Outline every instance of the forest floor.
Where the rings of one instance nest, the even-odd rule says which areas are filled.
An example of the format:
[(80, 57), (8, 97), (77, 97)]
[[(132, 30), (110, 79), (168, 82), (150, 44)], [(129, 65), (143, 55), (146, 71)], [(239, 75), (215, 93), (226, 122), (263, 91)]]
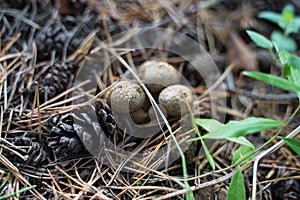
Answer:
[[(184, 1), (176, 0), (115, 0), (111, 1), (83, 0), (0, 0), (0, 199), (189, 199), (191, 190), (195, 199), (226, 199), (230, 183), (237, 166), (233, 161), (234, 154), (241, 144), (224, 139), (204, 140), (213, 161), (209, 159), (200, 140), (189, 142), (199, 133), (203, 135), (208, 132), (201, 127), (190, 126), (190, 120), (215, 119), (224, 124), (232, 120), (240, 121), (251, 117), (266, 118), (288, 123), (283, 127), (268, 129), (244, 137), (254, 145), (256, 150), (249, 160), (240, 164), (242, 170), (247, 198), (268, 199), (300, 199), (300, 157), (275, 135), (285, 136), (296, 130), (300, 123), (300, 115), (296, 112), (299, 102), (295, 94), (269, 85), (243, 75), (242, 71), (258, 71), (279, 76), (282, 72), (268, 50), (257, 47), (247, 34), (246, 30), (256, 31), (268, 38), (274, 30), (281, 30), (276, 24), (257, 17), (261, 11), (280, 12), (289, 3), (294, 6), (296, 16), (300, 15), (300, 4), (297, 0), (284, 1), (188, 0)], [(182, 83), (192, 89), (194, 97), (193, 108), (187, 116), (167, 118), (170, 128), (164, 125), (156, 132), (147, 131), (143, 123), (138, 125), (144, 137), (128, 137), (127, 130), (121, 130), (110, 107), (106, 106), (107, 92), (122, 77), (131, 77), (128, 69), (134, 70), (148, 59), (170, 63), (180, 74)], [(90, 133), (91, 129), (96, 129), (103, 135), (96, 138), (105, 138), (106, 143), (96, 143)], [(300, 46), (300, 34), (291, 34), (295, 41)], [(84, 108), (90, 103), (97, 115)], [(293, 54), (300, 55), (298, 49)], [(109, 149), (108, 142), (114, 145)]]

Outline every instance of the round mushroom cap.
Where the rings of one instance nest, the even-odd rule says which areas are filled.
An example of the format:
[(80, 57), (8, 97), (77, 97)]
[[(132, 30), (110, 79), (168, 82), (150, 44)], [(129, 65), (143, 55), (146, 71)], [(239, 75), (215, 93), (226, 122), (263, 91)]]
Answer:
[(128, 113), (136, 111), (140, 109), (144, 104), (146, 97), (144, 92), (142, 88), (136, 83), (132, 81), (126, 80), (122, 81), (121, 81), (115, 85), (110, 95), (110, 101), (112, 109), (120, 113)]
[(156, 93), (160, 91), (164, 88), (170, 85), (178, 84), (180, 80), (180, 75), (175, 68), (171, 65), (165, 62), (159, 61), (146, 61), (139, 67), (138, 68), (138, 74), (141, 79), (152, 93)]
[(149, 122), (149, 115), (147, 111), (141, 108), (140, 109), (134, 112), (130, 113), (130, 115), (133, 121), (138, 124), (142, 124), (147, 122), (148, 120)]
[(182, 85), (173, 85), (168, 87), (161, 91), (161, 92), (158, 99), (159, 103), (166, 111), (168, 116), (178, 117), (188, 112), (188, 108), (187, 103), (191, 106), (192, 105), (193, 97), (192, 92), (189, 87)]

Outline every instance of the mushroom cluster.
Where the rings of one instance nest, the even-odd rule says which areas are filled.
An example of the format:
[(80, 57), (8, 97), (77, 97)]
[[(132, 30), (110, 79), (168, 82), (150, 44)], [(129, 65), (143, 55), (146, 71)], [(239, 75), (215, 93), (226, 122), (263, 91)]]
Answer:
[[(192, 92), (189, 87), (180, 84), (180, 73), (171, 65), (165, 62), (159, 61), (147, 61), (137, 68), (137, 74), (143, 82), (154, 98), (168, 117), (178, 117), (188, 112), (188, 108), (187, 104), (191, 105), (193, 99)], [(141, 124), (151, 121), (150, 117), (153, 109), (147, 96), (141, 86), (134, 80), (128, 79), (124, 79), (117, 83), (109, 92), (107, 96), (107, 101), (113, 109), (119, 113), (130, 113), (132, 120), (136, 123)]]

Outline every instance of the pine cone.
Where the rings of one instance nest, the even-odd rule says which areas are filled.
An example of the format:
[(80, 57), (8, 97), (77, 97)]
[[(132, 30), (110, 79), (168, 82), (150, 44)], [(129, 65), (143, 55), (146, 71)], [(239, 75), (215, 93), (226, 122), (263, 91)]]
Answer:
[[(74, 117), (76, 120), (74, 125), (75, 129), (85, 145), (89, 151), (94, 151), (92, 150), (97, 149), (100, 151), (99, 147), (103, 147), (103, 145), (116, 145), (119, 147), (123, 145), (123, 131), (119, 129), (117, 125), (110, 109), (105, 103), (96, 100), (95, 107), (91, 105), (78, 109), (74, 110)], [(126, 143), (131, 137), (129, 135), (125, 140)], [(105, 142), (107, 140), (111, 141), (109, 143)]]
[[(24, 135), (22, 136), (18, 136), (14, 138), (13, 139), (12, 143), (16, 146), (20, 146), (19, 150), (21, 150), (21, 154), (24, 155), (24, 158), (28, 158), (25, 160), (26, 164), (31, 164), (29, 165), (35, 166), (45, 164), (47, 157), (48, 154), (47, 153), (42, 147), (44, 147), (38, 142), (37, 142), (35, 137), (29, 137)], [(21, 163), (24, 163), (24, 160), (20, 160), (19, 157), (15, 157), (15, 161), (16, 160)]]
[(113, 116), (111, 111), (108, 105), (107, 105), (100, 101), (96, 101), (95, 104), (95, 109), (98, 120), (101, 126), (107, 135), (108, 135), (112, 136), (114, 133), (115, 127), (116, 129), (116, 124), (114, 116)]
[(83, 108), (77, 109), (74, 110), (74, 115), (73, 115), (75, 119), (74, 128), (84, 144), (88, 151), (92, 153), (94, 150), (98, 150), (102, 143), (104, 134), (105, 134), (104, 130), (101, 127), (99, 122), (95, 119), (91, 118), (92, 115), (93, 117), (94, 107), (90, 106), (88, 106)]
[(46, 60), (51, 58), (51, 52), (55, 50), (56, 56), (57, 57), (62, 58), (63, 51), (67, 41), (68, 41), (69, 37), (67, 29), (65, 28), (63, 24), (58, 21), (56, 21), (44, 26), (44, 27), (39, 33), (36, 37), (36, 41), (38, 53), (38, 58), (41, 60)]
[(111, 110), (109, 106), (106, 104), (100, 101), (96, 101), (95, 104), (95, 110), (98, 121), (100, 124), (106, 135), (106, 137), (108, 137), (112, 143), (116, 142), (115, 146), (116, 144), (119, 148), (127, 143), (140, 141), (139, 140), (139, 138), (133, 137), (131, 136), (133, 135), (127, 135), (125, 139), (124, 136), (124, 131), (119, 128), (114, 116), (113, 115)]
[[(41, 72), (36, 74), (36, 80), (38, 81), (39, 85), (39, 93), (40, 103), (42, 103), (49, 99), (50, 99), (61, 93), (67, 89), (72, 81), (72, 78), (78, 66), (73, 63), (69, 62), (64, 62), (60, 61), (55, 63), (51, 66), (49, 68), (46, 72)], [(32, 100), (35, 94), (35, 91), (33, 85), (30, 90), (30, 96)], [(49, 66), (44, 66), (47, 67)]]
[[(48, 124), (51, 129), (50, 131), (50, 135), (46, 138), (45, 142), (47, 146), (54, 150), (54, 153), (58, 154), (62, 154), (66, 155), (71, 154), (78, 153), (86, 149), (92, 153), (99, 153), (94, 151), (100, 151), (104, 145), (114, 145), (116, 139), (117, 146), (121, 147), (123, 140), (123, 132), (117, 127), (113, 116), (109, 107), (105, 104), (97, 100), (96, 104), (96, 108), (91, 105), (75, 109), (73, 112), (66, 115), (60, 118), (55, 117), (50, 120)], [(108, 139), (110, 143), (104, 142)], [(131, 137), (129, 135), (128, 139)]]
[(49, 124), (50, 128), (51, 126), (50, 135), (46, 137), (45, 142), (47, 146), (54, 150), (54, 152), (56, 155), (57, 153), (56, 158), (58, 154), (63, 154), (65, 155), (78, 153), (84, 150), (85, 149), (73, 126), (74, 123), (72, 114), (68, 114), (60, 118), (59, 120), (56, 116), (50, 120)]
[[(102, 109), (105, 107), (101, 106), (101, 108), (102, 118), (98, 120), (96, 116), (94, 120), (91, 116), (95, 116), (95, 108), (92, 106), (88, 106), (79, 109), (75, 109), (73, 113), (66, 114), (60, 118), (56, 117), (52, 118), (47, 124), (51, 127), (50, 134), (45, 141), (46, 145), (55, 151), (56, 157), (62, 154), (67, 155), (82, 152), (86, 147), (91, 153), (94, 149), (98, 149), (102, 144), (102, 140), (104, 135), (111, 134), (114, 130), (110, 130), (114, 125), (113, 117), (110, 113), (106, 113), (107, 109)], [(106, 134), (106, 130), (111, 132)], [(80, 141), (83, 140), (84, 144)], [(101, 126), (99, 122), (101, 122)]]

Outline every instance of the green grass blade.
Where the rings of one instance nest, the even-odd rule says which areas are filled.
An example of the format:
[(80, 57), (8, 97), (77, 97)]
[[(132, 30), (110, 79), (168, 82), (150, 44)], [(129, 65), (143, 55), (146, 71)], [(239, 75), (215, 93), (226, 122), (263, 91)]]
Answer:
[(1, 196), (0, 195), (0, 200), (6, 199), (17, 195), (32, 189), (36, 187), (36, 185), (34, 185), (32, 186), (20, 189), (19, 191), (9, 194)]
[[(205, 143), (205, 142), (201, 136), (200, 131), (199, 131), (195, 121), (195, 119), (193, 115), (191, 115), (191, 121), (192, 127), (195, 131), (197, 135), (198, 135), (201, 142), (201, 144), (205, 153), (206, 157), (207, 158), (209, 163), (213, 170), (215, 170), (215, 163), (212, 156), (207, 147)], [(210, 125), (209, 127), (211, 127)]]
[(298, 86), (291, 82), (285, 79), (272, 75), (259, 72), (254, 72), (246, 71), (242, 73), (249, 77), (251, 77), (264, 82), (280, 88), (283, 89), (298, 92), (300, 91), (300, 86)]
[(9, 172), (3, 181), (0, 186), (0, 189), (2, 189), (6, 184), (11, 174), (11, 172)]

